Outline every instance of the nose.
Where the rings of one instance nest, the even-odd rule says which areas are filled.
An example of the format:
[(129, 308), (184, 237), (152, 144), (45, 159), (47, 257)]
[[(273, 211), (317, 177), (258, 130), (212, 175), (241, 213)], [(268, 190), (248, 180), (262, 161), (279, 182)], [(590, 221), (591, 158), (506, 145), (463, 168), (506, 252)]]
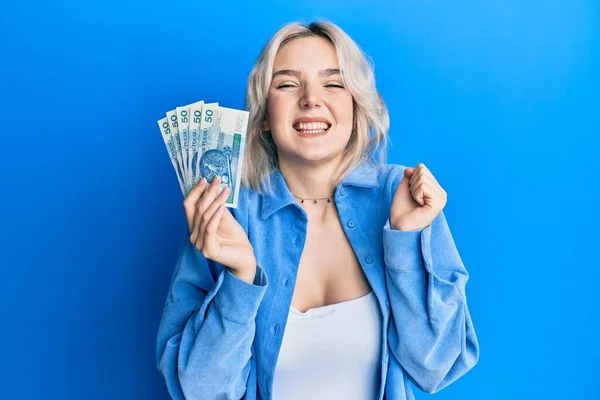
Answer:
[(300, 108), (306, 108), (321, 107), (321, 99), (318, 85), (310, 84), (306, 84), (301, 94), (300, 99)]

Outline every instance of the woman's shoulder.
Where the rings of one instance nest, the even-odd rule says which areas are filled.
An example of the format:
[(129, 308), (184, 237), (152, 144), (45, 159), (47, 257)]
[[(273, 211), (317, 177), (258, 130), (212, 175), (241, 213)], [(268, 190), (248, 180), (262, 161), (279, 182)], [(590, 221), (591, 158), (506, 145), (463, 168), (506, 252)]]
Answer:
[(384, 163), (380, 165), (380, 171), (381, 175), (387, 178), (394, 177), (398, 175), (402, 176), (404, 174), (404, 170), (408, 167), (407, 166), (400, 164), (386, 163)]
[(379, 164), (372, 164), (372, 168), (374, 168), (375, 173), (377, 177), (378, 184), (380, 188), (386, 190), (394, 192), (400, 183), (404, 175), (404, 172), (407, 166), (400, 164), (384, 163)]

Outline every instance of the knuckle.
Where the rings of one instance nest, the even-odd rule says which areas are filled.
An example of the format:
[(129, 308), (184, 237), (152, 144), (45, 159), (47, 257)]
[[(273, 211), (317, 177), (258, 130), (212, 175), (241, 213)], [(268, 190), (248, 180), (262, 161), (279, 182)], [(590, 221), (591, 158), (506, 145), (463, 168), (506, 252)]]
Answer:
[(194, 210), (194, 203), (189, 199), (185, 199), (183, 202), (183, 206), (186, 211), (189, 210)]
[(201, 249), (202, 254), (205, 258), (209, 259), (213, 258), (210, 256), (212, 256), (211, 252), (205, 247), (207, 246), (203, 246), (202, 251)]

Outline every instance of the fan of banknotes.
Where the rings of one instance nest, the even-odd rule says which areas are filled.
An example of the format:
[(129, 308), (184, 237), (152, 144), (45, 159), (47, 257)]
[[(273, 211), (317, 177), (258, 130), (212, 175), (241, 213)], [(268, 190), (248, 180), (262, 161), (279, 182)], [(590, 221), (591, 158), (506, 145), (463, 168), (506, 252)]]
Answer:
[(158, 123), (170, 158), (176, 173), (182, 193), (185, 197), (197, 182), (203, 177), (210, 183), (217, 175), (221, 180), (221, 190), (228, 186), (231, 191), (226, 203), (227, 207), (236, 208), (238, 200), (249, 112), (223, 107), (219, 107), (218, 103), (206, 103), (202, 100), (192, 104), (180, 107), (167, 112), (165, 118), (160, 119)]

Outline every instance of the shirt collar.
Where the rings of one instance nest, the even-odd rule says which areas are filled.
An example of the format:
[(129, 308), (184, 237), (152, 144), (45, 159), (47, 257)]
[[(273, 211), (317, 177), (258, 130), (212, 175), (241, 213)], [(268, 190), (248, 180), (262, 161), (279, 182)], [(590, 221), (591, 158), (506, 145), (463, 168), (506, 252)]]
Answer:
[[(284, 178), (279, 168), (275, 168), (271, 175), (272, 194), (262, 194), (262, 201), (261, 216), (264, 220), (282, 208), (292, 204), (296, 204), (296, 200), (288, 188)], [(362, 163), (358, 165), (342, 180), (340, 185), (356, 186), (360, 187), (373, 188), (379, 187), (378, 176), (378, 170), (376, 165), (372, 163)]]

